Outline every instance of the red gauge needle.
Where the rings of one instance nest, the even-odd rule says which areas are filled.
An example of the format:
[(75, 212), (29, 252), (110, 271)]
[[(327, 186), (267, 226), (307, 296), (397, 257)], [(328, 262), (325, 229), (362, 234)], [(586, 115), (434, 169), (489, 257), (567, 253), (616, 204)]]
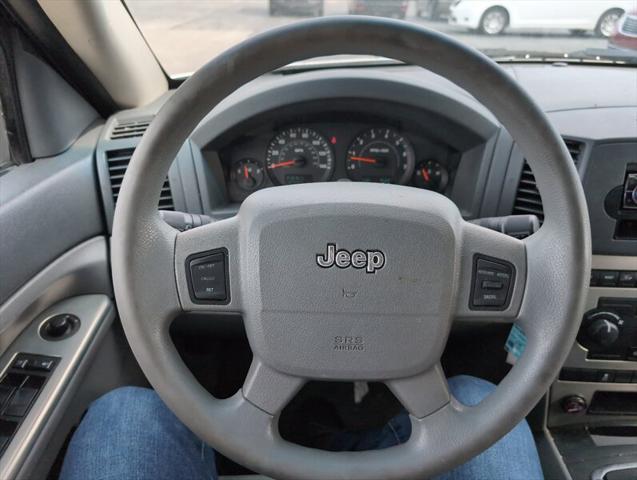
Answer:
[(379, 162), (375, 159), (366, 157), (362, 157), (352, 156), (351, 159), (352, 160), (364, 163), (365, 163), (375, 164)]
[(247, 179), (249, 178), (249, 174), (247, 166), (244, 165), (244, 178)]
[(290, 161), (285, 161), (273, 164), (268, 167), (271, 169), (277, 168), (281, 167), (292, 166), (296, 163), (296, 160), (288, 160)]
[(429, 174), (426, 169), (427, 168), (422, 168), (422, 170), (421, 170), (423, 178), (428, 182), (429, 182), (431, 178)]

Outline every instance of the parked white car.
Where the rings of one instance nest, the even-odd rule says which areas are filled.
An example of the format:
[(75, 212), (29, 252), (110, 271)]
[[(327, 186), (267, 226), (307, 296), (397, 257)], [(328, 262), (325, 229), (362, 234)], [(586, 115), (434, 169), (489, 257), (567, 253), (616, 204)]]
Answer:
[(637, 0), (546, 0), (542, 1), (530, 0), (456, 0), (451, 7), (449, 19), (450, 24), (466, 27), (490, 35), (497, 35), (503, 33), (505, 29), (567, 29), (576, 34), (591, 31), (602, 37), (608, 37), (613, 34), (616, 23), (625, 11), (633, 10), (636, 6)]

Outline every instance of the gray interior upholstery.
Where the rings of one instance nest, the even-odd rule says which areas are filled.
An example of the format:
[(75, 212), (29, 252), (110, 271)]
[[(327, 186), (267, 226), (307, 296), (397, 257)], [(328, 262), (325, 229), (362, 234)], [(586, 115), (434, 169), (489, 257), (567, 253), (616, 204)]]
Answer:
[[(248, 467), (280, 479), (403, 479), (428, 477), (462, 463), (492, 444), (522, 419), (545, 392), (572, 345), (578, 325), (570, 319), (580, 317), (590, 268), (590, 237), (587, 212), (581, 185), (563, 142), (539, 108), (508, 74), (485, 56), (441, 34), (401, 22), (372, 18), (332, 17), (289, 25), (254, 37), (212, 60), (182, 85), (159, 112), (135, 152), (122, 187), (114, 218), (112, 263), (116, 298), (126, 334), (142, 369), (165, 402), (196, 434), (221, 452)], [(160, 188), (171, 163), (189, 133), (211, 109), (239, 86), (267, 71), (304, 58), (341, 53), (382, 55), (423, 66), (459, 84), (491, 110), (516, 141), (534, 170), (547, 215), (541, 231), (522, 242), (463, 223), (453, 203), (425, 194), (399, 193), (398, 187), (342, 184), (316, 185), (309, 189), (305, 230), (310, 219), (323, 221), (314, 238), (322, 243), (353, 240), (343, 218), (359, 213), (372, 234), (389, 261), (406, 261), (401, 241), (418, 242), (419, 238), (399, 236), (419, 232), (406, 227), (417, 225), (418, 205), (422, 224), (447, 232), (428, 247), (441, 255), (441, 264), (433, 267), (438, 273), (446, 271), (432, 315), (415, 315), (407, 304), (397, 323), (373, 321), (373, 314), (341, 303), (320, 304), (317, 296), (295, 315), (279, 290), (266, 300), (261, 276), (284, 271), (268, 268), (275, 257), (298, 279), (305, 269), (309, 284), (321, 285), (318, 272), (291, 260), (316, 256), (316, 245), (295, 247), (289, 257), (270, 240), (278, 235), (293, 243), (297, 225), (288, 217), (276, 219), (274, 213), (280, 207), (286, 211), (286, 192), (294, 196), (294, 187), (273, 189), (245, 202), (237, 217), (181, 234), (160, 221), (156, 209)], [(312, 450), (283, 441), (276, 431), (276, 414), (306, 379), (318, 377), (332, 351), (297, 351), (297, 356), (273, 355), (273, 349), (285, 348), (285, 342), (307, 341), (317, 326), (290, 330), (285, 338), (262, 343), (276, 325), (276, 318), (265, 318), (277, 308), (287, 315), (289, 323), (331, 310), (344, 324), (346, 329), (360, 329), (364, 337), (389, 339), (388, 343), (373, 342), (364, 354), (378, 367), (385, 357), (395, 369), (359, 372), (336, 366), (323, 377), (384, 379), (412, 414), (412, 436), (406, 444), (377, 452), (329, 452)], [(446, 398), (446, 383), (433, 353), (441, 353), (452, 319), (483, 319), (486, 313), (475, 314), (466, 307), (471, 258), (475, 253), (490, 254), (512, 263), (519, 273), (515, 288), (523, 289), (507, 311), (490, 315), (518, 322), (529, 338), (525, 354), (493, 394), (476, 407), (468, 408)], [(242, 312), (256, 359), (243, 389), (228, 400), (215, 400), (198, 384), (179, 357), (167, 334), (171, 320), (186, 306), (183, 288), (183, 256), (218, 247), (227, 248), (230, 262), (231, 302), (209, 306), (209, 312)], [(404, 364), (398, 362), (402, 346), (390, 343), (412, 327), (421, 335), (428, 335), (431, 349), (418, 363), (403, 355)], [(359, 280), (365, 289), (368, 282), (387, 281), (388, 291), (400, 291), (398, 284), (409, 279), (393, 276), (389, 267)], [(391, 230), (383, 225), (391, 213), (396, 223)], [(307, 368), (309, 358), (318, 363), (316, 370)], [(373, 282), (372, 291), (383, 296)]]

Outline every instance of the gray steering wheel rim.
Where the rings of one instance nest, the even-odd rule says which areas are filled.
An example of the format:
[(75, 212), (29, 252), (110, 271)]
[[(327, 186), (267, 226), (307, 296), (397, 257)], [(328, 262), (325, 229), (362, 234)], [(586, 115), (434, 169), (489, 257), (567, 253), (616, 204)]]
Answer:
[[(147, 378), (170, 408), (195, 434), (218, 450), (252, 469), (278, 478), (303, 479), (400, 479), (429, 477), (458, 465), (488, 447), (518, 423), (545, 393), (574, 342), (583, 305), (589, 276), (591, 248), (587, 209), (579, 179), (563, 141), (538, 106), (507, 73), (485, 56), (442, 34), (405, 22), (365, 17), (330, 17), (291, 24), (256, 36), (228, 50), (200, 69), (176, 91), (161, 109), (135, 151), (124, 180), (115, 213), (112, 242), (112, 264), (115, 293), (122, 322), (133, 351)], [(528, 257), (534, 259), (526, 271), (526, 288), (517, 320), (527, 331), (528, 345), (524, 355), (490, 398), (470, 409), (454, 404), (428, 419), (412, 419), (412, 426), (428, 421), (407, 444), (378, 452), (336, 453), (312, 450), (281, 441), (270, 417), (242, 397), (241, 392), (226, 401), (215, 400), (200, 386), (181, 360), (168, 335), (167, 327), (181, 309), (176, 289), (155, 288), (152, 278), (175, 278), (177, 269), (174, 258), (177, 233), (160, 220), (156, 208), (162, 183), (177, 152), (199, 121), (217, 104), (242, 85), (283, 65), (307, 58), (344, 53), (381, 55), (424, 67), (461, 86), (490, 109), (519, 145), (534, 171), (547, 213), (542, 229), (524, 242)]]

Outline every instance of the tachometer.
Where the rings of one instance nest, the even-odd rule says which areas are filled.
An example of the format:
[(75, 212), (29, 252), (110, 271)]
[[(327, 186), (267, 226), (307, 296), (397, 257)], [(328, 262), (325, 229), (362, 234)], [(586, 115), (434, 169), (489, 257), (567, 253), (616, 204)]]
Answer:
[(326, 181), (330, 179), (334, 169), (334, 157), (331, 147), (325, 138), (315, 130), (303, 127), (291, 127), (279, 133), (271, 140), (266, 153), (266, 166), (271, 179), (276, 185)]
[(392, 128), (372, 128), (358, 135), (352, 143), (347, 153), (346, 168), (349, 178), (355, 181), (379, 182), (384, 183), (406, 183), (411, 177), (414, 167), (414, 151), (409, 141), (402, 135)]

